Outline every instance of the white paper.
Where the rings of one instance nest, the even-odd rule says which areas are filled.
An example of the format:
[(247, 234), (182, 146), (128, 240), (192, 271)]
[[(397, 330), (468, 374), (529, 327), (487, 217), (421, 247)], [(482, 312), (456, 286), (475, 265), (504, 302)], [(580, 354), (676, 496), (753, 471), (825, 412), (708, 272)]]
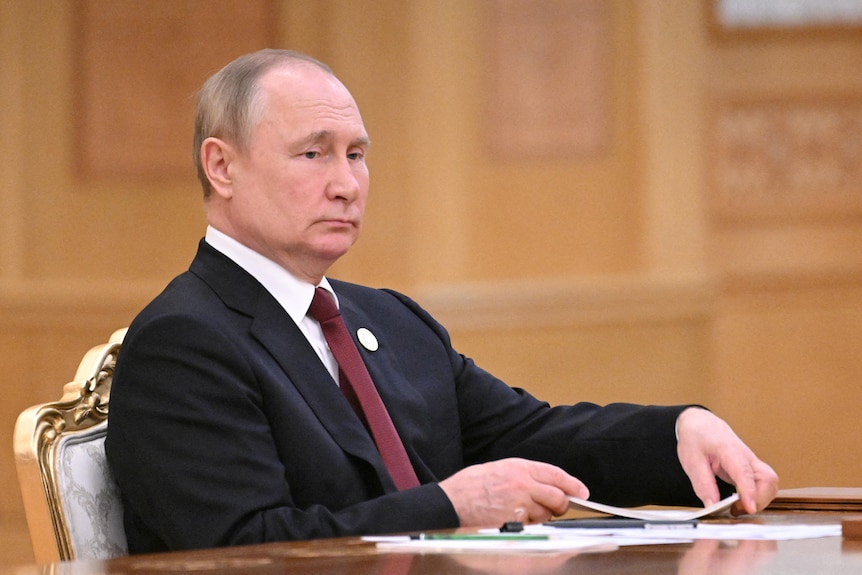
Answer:
[(608, 551), (619, 547), (635, 545), (652, 545), (691, 542), (697, 539), (726, 540), (767, 540), (780, 541), (841, 536), (841, 524), (790, 524), (722, 523), (700, 523), (696, 528), (682, 529), (654, 527), (649, 529), (635, 528), (598, 529), (594, 528), (558, 528), (547, 525), (526, 525), (522, 533), (526, 536), (535, 535), (548, 536), (547, 540), (513, 538), (511, 534), (501, 534), (498, 529), (482, 529), (477, 532), (486, 536), (500, 535), (500, 538), (465, 539), (419, 540), (406, 536), (365, 536), (363, 540), (376, 543), (378, 549), (383, 552), (440, 553), (552, 553)]
[(738, 494), (734, 494), (713, 505), (702, 509), (689, 510), (671, 509), (645, 509), (616, 507), (574, 497), (570, 497), (569, 508), (573, 510), (588, 511), (593, 511), (616, 516), (636, 519), (657, 521), (668, 520), (691, 520), (705, 517), (722, 512), (730, 508), (739, 498)]
[(547, 525), (526, 525), (523, 533), (531, 535), (547, 535), (553, 539), (572, 537), (580, 539), (592, 537), (602, 540), (612, 541), (620, 546), (638, 544), (638, 540), (652, 541), (656, 540), (681, 542), (699, 539), (728, 540), (769, 540), (778, 541), (819, 538), (824, 537), (841, 537), (841, 524), (768, 524), (746, 523), (699, 523), (696, 528), (682, 529), (655, 527), (649, 529), (629, 528), (604, 529), (586, 528), (558, 528)]
[(467, 553), (476, 552), (489, 553), (523, 553), (527, 552), (540, 553), (578, 552), (595, 551), (610, 551), (616, 549), (617, 545), (615, 541), (583, 537), (565, 537), (563, 538), (550, 538), (546, 540), (520, 539), (461, 539), (439, 540), (420, 540), (405, 538), (398, 541), (378, 541), (376, 545), (377, 549), (384, 552), (440, 553)]

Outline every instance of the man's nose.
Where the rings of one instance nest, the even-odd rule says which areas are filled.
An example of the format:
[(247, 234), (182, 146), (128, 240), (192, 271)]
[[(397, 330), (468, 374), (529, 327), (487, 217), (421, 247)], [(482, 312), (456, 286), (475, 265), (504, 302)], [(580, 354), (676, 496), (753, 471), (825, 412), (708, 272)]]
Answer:
[(361, 189), (360, 179), (353, 165), (346, 159), (337, 162), (333, 167), (329, 184), (329, 190), (330, 196), (334, 199), (340, 198), (349, 201), (355, 200)]

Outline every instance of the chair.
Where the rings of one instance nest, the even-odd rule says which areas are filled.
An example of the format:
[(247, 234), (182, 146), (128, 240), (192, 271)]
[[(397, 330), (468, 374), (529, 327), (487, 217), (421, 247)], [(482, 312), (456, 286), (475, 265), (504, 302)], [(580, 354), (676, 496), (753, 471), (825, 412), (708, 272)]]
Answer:
[(13, 440), (18, 477), (35, 558), (38, 564), (84, 558), (103, 559), (127, 554), (127, 545), (123, 526), (122, 507), (117, 487), (109, 472), (104, 450), (110, 392), (114, 367), (126, 329), (115, 331), (107, 343), (92, 348), (81, 361), (74, 380), (64, 386), (63, 396), (58, 402), (36, 405), (22, 412), (16, 422)]

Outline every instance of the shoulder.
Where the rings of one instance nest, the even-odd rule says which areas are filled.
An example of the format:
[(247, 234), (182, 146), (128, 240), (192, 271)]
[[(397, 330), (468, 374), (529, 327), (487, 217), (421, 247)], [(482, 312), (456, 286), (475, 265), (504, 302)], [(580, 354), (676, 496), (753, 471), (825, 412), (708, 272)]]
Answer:
[(131, 323), (124, 342), (124, 347), (130, 351), (145, 342), (149, 345), (166, 346), (181, 343), (185, 348), (202, 345), (225, 345), (232, 348), (236, 338), (227, 338), (226, 334), (246, 333), (251, 320), (250, 315), (227, 303), (223, 294), (219, 293), (212, 285), (193, 272), (187, 271), (174, 278), (163, 290), (139, 312)]
[(410, 297), (396, 290), (375, 288), (329, 279), (330, 283), (337, 296), (346, 321), (366, 325), (382, 326), (404, 336), (408, 334), (428, 336), (444, 343), (446, 347), (451, 346), (450, 337), (447, 330), (427, 311)]
[(368, 314), (397, 314), (407, 314), (422, 317), (423, 321), (431, 320), (431, 316), (415, 301), (410, 297), (396, 290), (384, 288), (374, 288), (337, 280), (330, 279), (330, 284), (338, 296), (340, 304), (359, 313)]
[(206, 313), (219, 299), (209, 285), (191, 272), (185, 272), (175, 278), (151, 301), (143, 308), (136, 319), (137, 321), (167, 315), (186, 315), (198, 313)]

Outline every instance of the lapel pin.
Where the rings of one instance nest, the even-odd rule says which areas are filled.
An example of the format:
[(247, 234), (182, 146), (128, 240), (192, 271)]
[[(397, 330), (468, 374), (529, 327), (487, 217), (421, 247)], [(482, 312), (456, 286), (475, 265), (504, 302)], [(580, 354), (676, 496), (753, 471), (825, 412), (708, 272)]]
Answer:
[(364, 327), (357, 330), (357, 337), (362, 346), (369, 351), (374, 352), (378, 350), (379, 346), (378, 340), (371, 331)]

